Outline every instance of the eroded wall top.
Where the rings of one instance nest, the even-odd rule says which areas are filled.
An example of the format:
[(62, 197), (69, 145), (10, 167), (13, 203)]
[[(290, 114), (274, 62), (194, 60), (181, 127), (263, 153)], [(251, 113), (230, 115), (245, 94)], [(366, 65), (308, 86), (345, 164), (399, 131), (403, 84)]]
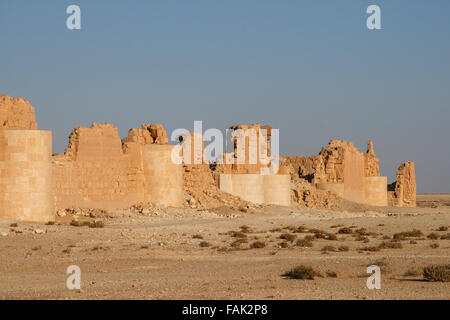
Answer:
[(35, 117), (35, 111), (29, 102), (23, 98), (14, 98), (7, 95), (0, 95), (0, 129), (18, 129), (37, 130), (38, 128), (37, 123)]

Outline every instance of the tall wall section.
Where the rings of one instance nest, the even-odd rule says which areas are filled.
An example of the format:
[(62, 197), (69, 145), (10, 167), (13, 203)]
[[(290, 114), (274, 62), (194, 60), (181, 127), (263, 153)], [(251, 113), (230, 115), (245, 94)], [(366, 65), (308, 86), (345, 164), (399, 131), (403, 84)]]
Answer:
[[(144, 147), (148, 145), (158, 145), (167, 143), (165, 132), (161, 125), (144, 125), (140, 128), (130, 130), (127, 138), (121, 142), (117, 128), (109, 124), (100, 124), (94, 123), (90, 128), (82, 127), (75, 128), (70, 137), (69, 145), (64, 154), (54, 155), (53, 160), (54, 182), (54, 190), (57, 208), (81, 207), (100, 208), (124, 208), (136, 203), (146, 201), (146, 195), (160, 187), (156, 184), (152, 185), (146, 181), (144, 166), (145, 161), (154, 161), (147, 154), (144, 162)], [(161, 196), (155, 203), (163, 205), (167, 203), (173, 203)], [(165, 162), (172, 160), (165, 157), (157, 160), (162, 163), (159, 168), (162, 169)], [(177, 184), (176, 180), (166, 182)], [(181, 187), (177, 185), (173, 188), (179, 188), (181, 193)], [(173, 194), (166, 194), (167, 199)]]
[(52, 137), (50, 131), (37, 130), (37, 126), (34, 109), (27, 100), (20, 98), (14, 98), (1, 94), (0, 99), (0, 218), (19, 220), (45, 222), (54, 220), (54, 207), (51, 157), (52, 147)]

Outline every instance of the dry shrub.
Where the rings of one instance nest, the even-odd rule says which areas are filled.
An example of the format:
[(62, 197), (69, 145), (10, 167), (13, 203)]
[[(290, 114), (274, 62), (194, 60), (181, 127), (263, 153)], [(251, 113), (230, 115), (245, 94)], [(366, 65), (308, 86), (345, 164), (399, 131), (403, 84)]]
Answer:
[(357, 249), (361, 251), (366, 251), (375, 252), (381, 250), (379, 249), (381, 248), (372, 246), (370, 247), (364, 247)]
[(239, 238), (241, 239), (238, 239), (234, 241), (230, 244), (231, 247), (236, 248), (240, 247), (241, 244), (248, 243), (248, 240), (244, 238)]
[(338, 277), (336, 276), (338, 276), (336, 272), (328, 270), (326, 273), (327, 277), (336, 278)]
[(282, 239), (292, 242), (296, 239), (296, 235), (295, 235), (288, 233), (283, 233), (285, 234), (281, 234), (279, 238)]
[(338, 249), (338, 251), (343, 252), (347, 252), (349, 251), (349, 247), (347, 246), (340, 246)]
[(443, 235), (439, 238), (442, 240), (450, 240), (450, 233)]
[(440, 226), (437, 231), (448, 231), (448, 226)]
[(203, 239), (203, 236), (198, 234), (196, 234), (191, 237), (194, 239)]
[(450, 265), (431, 265), (423, 268), (423, 278), (428, 281), (437, 282), (450, 282)]
[(105, 225), (103, 221), (97, 220), (96, 221), (90, 222), (89, 225), (90, 228), (104, 228)]
[(344, 228), (340, 228), (338, 231), (339, 234), (349, 234), (353, 233), (353, 230), (352, 229), (347, 227), (342, 227)]
[(319, 276), (317, 277), (322, 277), (322, 275), (311, 267), (300, 265), (283, 274), (282, 276), (288, 278), (293, 279), (310, 280), (314, 280), (314, 277)]
[(398, 241), (403, 240), (405, 240), (412, 237), (418, 237), (423, 236), (423, 234), (420, 230), (416, 229), (412, 229), (414, 230), (403, 232), (397, 233), (393, 235), (393, 239)]
[(368, 242), (369, 239), (365, 236), (359, 234), (355, 237), (355, 241), (359, 241)]
[(70, 224), (72, 226), (81, 227), (85, 226), (89, 226), (90, 224), (90, 222), (88, 221), (84, 221), (72, 220)]
[(199, 246), (202, 247), (210, 247), (211, 245), (210, 243), (206, 241), (203, 241), (199, 243)]
[(437, 240), (441, 237), (436, 233), (431, 233), (426, 237), (432, 240)]
[(252, 248), (264, 248), (266, 245), (266, 243), (261, 241), (257, 241), (253, 242), (250, 246)]
[(243, 232), (239, 231), (229, 231), (228, 234), (229, 235), (232, 237), (240, 238), (244, 238), (248, 236)]
[(296, 241), (296, 246), (303, 247), (313, 247), (313, 245), (312, 241), (304, 239), (300, 239)]
[(401, 243), (400, 242), (392, 241), (383, 241), (379, 246), (380, 249), (402, 249), (403, 247)]
[(288, 243), (284, 241), (284, 242), (279, 243), (279, 247), (282, 248), (288, 248), (289, 246), (289, 244)]
[(335, 252), (337, 251), (335, 247), (330, 245), (328, 245), (324, 247), (320, 250), (323, 252)]

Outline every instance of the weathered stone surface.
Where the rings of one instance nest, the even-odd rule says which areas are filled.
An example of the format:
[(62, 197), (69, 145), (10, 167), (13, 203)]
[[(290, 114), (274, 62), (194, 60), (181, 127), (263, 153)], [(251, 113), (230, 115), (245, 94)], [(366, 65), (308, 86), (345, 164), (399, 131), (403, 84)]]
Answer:
[[(57, 208), (83, 207), (102, 208), (119, 208), (128, 207), (137, 203), (146, 201), (147, 195), (158, 194), (148, 199), (156, 202), (155, 204), (168, 205), (181, 205), (181, 199), (164, 199), (161, 195), (165, 192), (157, 192), (157, 188), (162, 187), (170, 189), (173, 183), (173, 189), (179, 189), (181, 195), (181, 171), (173, 170), (162, 170), (166, 167), (162, 162), (158, 168), (161, 169), (160, 180), (168, 182), (155, 184), (147, 183), (143, 164), (151, 160), (147, 156), (157, 156), (163, 153), (168, 155), (160, 159), (163, 162), (171, 162), (166, 165), (172, 165), (170, 156), (171, 150), (163, 150), (159, 153), (156, 152), (143, 157), (143, 147), (148, 144), (154, 144), (155, 140), (150, 129), (152, 125), (143, 125), (141, 129), (130, 129), (128, 137), (121, 141), (116, 127), (110, 124), (102, 124), (94, 123), (90, 128), (84, 127), (78, 127), (71, 133), (69, 145), (64, 154), (54, 155), (53, 162), (54, 190)], [(157, 125), (154, 134), (161, 145), (164, 141), (165, 132), (161, 125)], [(168, 198), (178, 193), (174, 191), (166, 193)], [(153, 192), (148, 191), (153, 187)], [(154, 175), (159, 173), (152, 171)], [(175, 176), (170, 176), (171, 172)]]
[(37, 130), (38, 128), (35, 118), (35, 111), (29, 102), (23, 98), (14, 98), (7, 95), (0, 95), (0, 129), (24, 129)]
[(416, 188), (415, 167), (414, 162), (403, 162), (397, 170), (396, 181), (390, 185), (389, 184), (388, 193), (389, 205), (397, 206), (402, 207), (416, 207)]

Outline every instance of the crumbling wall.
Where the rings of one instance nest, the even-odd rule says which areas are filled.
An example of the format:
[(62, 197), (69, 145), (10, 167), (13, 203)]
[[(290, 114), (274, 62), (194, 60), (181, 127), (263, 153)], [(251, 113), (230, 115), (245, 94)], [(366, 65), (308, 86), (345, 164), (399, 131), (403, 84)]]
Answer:
[(37, 130), (37, 126), (34, 109), (28, 101), (22, 98), (15, 98), (5, 95), (0, 95), (0, 218), (5, 218), (18, 220), (48, 222), (54, 220), (54, 201), (53, 197), (51, 156), (52, 148), (52, 139), (50, 131)]
[(380, 176), (379, 169), (379, 161), (375, 154), (372, 141), (369, 141), (366, 153), (361, 152), (350, 142), (335, 140), (331, 140), (320, 152), (317, 156), (305, 157), (296, 156), (284, 157), (282, 159), (290, 168), (292, 177), (303, 179), (311, 184), (315, 189), (308, 190), (305, 196), (305, 192), (299, 192), (304, 199), (309, 199), (310, 204), (314, 200), (320, 201), (326, 195), (323, 193), (317, 193), (316, 190), (329, 191), (347, 200), (359, 203), (371, 205), (386, 205), (387, 199), (386, 186), (381, 187), (381, 183), (385, 180)]
[(397, 171), (396, 177), (396, 181), (389, 186), (388, 191), (389, 189), (388, 195), (389, 205), (403, 207), (416, 207), (416, 188), (415, 167), (414, 162), (403, 162), (400, 166)]
[[(69, 145), (64, 154), (54, 155), (53, 160), (54, 182), (54, 190), (57, 208), (83, 207), (98, 208), (123, 208), (146, 200), (145, 195), (149, 193), (148, 188), (159, 188), (146, 183), (146, 177), (144, 173), (144, 163), (149, 160), (148, 155), (144, 160), (143, 153), (143, 147), (149, 144), (167, 144), (167, 136), (161, 125), (143, 125), (138, 129), (131, 129), (127, 138), (120, 140), (117, 128), (110, 124), (102, 124), (94, 123), (90, 128), (84, 127), (78, 127), (71, 133)], [(156, 204), (164, 204), (169, 203), (160, 197)], [(170, 161), (162, 157), (161, 162)], [(169, 192), (166, 197), (173, 196)], [(159, 167), (163, 169), (163, 164)], [(178, 200), (174, 199), (174, 203)]]
[(0, 129), (20, 129), (37, 130), (38, 128), (35, 118), (35, 111), (29, 102), (23, 98), (14, 98), (7, 95), (0, 95)]
[(234, 174), (260, 174), (262, 168), (269, 168), (268, 158), (271, 156), (271, 133), (272, 127), (267, 125), (262, 127), (259, 123), (257, 123), (250, 125), (234, 125), (230, 127), (232, 136), (234, 151), (230, 154), (225, 154), (223, 162), (226, 168), (225, 171), (230, 171)]
[(380, 176), (379, 165), (379, 160), (376, 156), (374, 150), (373, 142), (369, 140), (366, 154), (364, 154), (365, 168), (364, 166), (365, 176), (368, 177), (376, 177)]

